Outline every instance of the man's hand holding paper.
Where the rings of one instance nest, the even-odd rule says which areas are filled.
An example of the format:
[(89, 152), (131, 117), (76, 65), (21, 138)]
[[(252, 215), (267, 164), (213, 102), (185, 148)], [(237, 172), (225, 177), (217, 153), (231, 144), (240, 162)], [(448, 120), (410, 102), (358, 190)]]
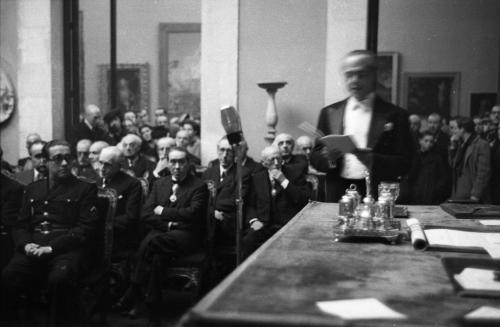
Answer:
[(344, 155), (346, 153), (351, 153), (355, 155), (361, 162), (369, 168), (372, 166), (373, 158), (372, 149), (368, 148), (357, 148), (352, 136), (348, 135), (328, 135), (319, 139), (325, 146), (322, 151), (323, 156), (334, 162)]

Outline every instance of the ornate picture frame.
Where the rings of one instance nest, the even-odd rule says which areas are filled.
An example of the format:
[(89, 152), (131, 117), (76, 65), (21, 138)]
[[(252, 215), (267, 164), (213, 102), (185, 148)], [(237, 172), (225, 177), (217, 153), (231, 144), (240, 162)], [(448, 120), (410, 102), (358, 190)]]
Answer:
[(460, 72), (434, 72), (430, 73), (422, 72), (417, 73), (409, 72), (404, 72), (404, 79), (403, 106), (411, 114), (417, 114), (421, 116), (427, 116), (431, 113), (436, 112), (440, 114), (444, 117), (448, 118), (454, 113), (459, 112), (459, 98), (460, 76)]
[(110, 69), (110, 64), (103, 64), (99, 65), (99, 102), (102, 112), (107, 112), (113, 109), (117, 109), (123, 112), (128, 110), (137, 111), (144, 109), (149, 111), (150, 107), (150, 70), (148, 62), (143, 64), (118, 64), (116, 73), (117, 83), (117, 108), (111, 108), (110, 107), (110, 85), (109, 81)]
[(200, 117), (201, 81), (201, 24), (197, 23), (160, 23), (159, 28), (159, 106), (167, 109), (170, 116), (179, 116), (183, 114), (189, 114), (193, 117)]
[(377, 52), (377, 83), (376, 92), (380, 97), (386, 101), (397, 105), (399, 97), (398, 91), (399, 91), (399, 52)]

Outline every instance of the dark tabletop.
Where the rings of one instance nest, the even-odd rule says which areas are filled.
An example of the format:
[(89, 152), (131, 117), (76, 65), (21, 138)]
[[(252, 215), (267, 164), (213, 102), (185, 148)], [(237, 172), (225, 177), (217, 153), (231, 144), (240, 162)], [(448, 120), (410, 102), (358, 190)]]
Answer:
[[(462, 297), (455, 292), (447, 276), (440, 259), (445, 256), (489, 258), (486, 254), (461, 254), (450, 252), (416, 251), (406, 239), (401, 244), (393, 245), (379, 241), (334, 242), (333, 229), (338, 210), (337, 204), (329, 203), (311, 202), (285, 226), (194, 307), (183, 319), (181, 323), (186, 326), (222, 326), (226, 325), (241, 326), (320, 326), (347, 325), (342, 319), (322, 313), (316, 306), (317, 301), (365, 298), (377, 298), (391, 308), (408, 316), (405, 321), (359, 321), (347, 323), (356, 326), (444, 326), (462, 325), (461, 317), (482, 305), (500, 306), (500, 299)], [(478, 222), (471, 220), (458, 220), (443, 211), (437, 206), (409, 206), (410, 216), (426, 223), (467, 226), (479, 226)]]

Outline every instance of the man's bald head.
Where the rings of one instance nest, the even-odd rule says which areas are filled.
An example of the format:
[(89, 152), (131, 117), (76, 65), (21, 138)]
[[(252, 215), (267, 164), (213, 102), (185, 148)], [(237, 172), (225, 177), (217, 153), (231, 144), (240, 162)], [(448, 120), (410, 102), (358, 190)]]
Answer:
[(85, 107), (84, 114), (84, 119), (94, 128), (100, 125), (102, 122), (101, 110), (96, 105), (90, 104)]
[(86, 165), (90, 164), (89, 157), (89, 150), (91, 145), (91, 141), (87, 139), (82, 139), (77, 142), (76, 149), (78, 164), (82, 165)]
[(103, 149), (109, 146), (109, 145), (107, 142), (103, 141), (97, 141), (93, 143), (92, 143), (89, 149), (89, 158), (91, 163), (93, 163), (98, 162), (100, 153), (101, 153), (102, 149)]
[(120, 171), (120, 167), (121, 163), (124, 158), (122, 151), (118, 147), (114, 146), (108, 146), (110, 147), (103, 148), (99, 156), (99, 162), (101, 166), (100, 171), (101, 177), (106, 179), (110, 179), (116, 175)]
[(304, 135), (297, 138), (296, 143), (297, 148), (300, 153), (306, 155), (308, 158), (310, 154), (314, 145), (314, 142), (312, 138), (306, 135)]
[(170, 137), (163, 137), (157, 140), (156, 144), (157, 152), (159, 159), (167, 159), (168, 157), (168, 153), (170, 149), (176, 146), (176, 140)]
[(273, 145), (277, 147), (281, 153), (282, 158), (287, 158), (291, 156), (294, 148), (294, 141), (293, 137), (289, 134), (285, 133), (282, 133), (277, 135), (273, 143)]
[(278, 147), (273, 145), (265, 147), (261, 152), (262, 164), (262, 165), (268, 169), (268, 170), (273, 169), (281, 169), (282, 161), (282, 159), (280, 151)]
[(38, 142), (36, 141), (41, 141), (41, 138), (39, 134), (37, 133), (29, 133), (26, 138), (26, 147), (29, 151), (29, 149), (33, 143)]
[(133, 134), (127, 134), (127, 135), (123, 137), (120, 143), (124, 153), (125, 157), (133, 157), (139, 152), (142, 142), (141, 138), (137, 135)]
[(364, 100), (371, 93), (375, 91), (376, 85), (376, 74), (377, 66), (376, 57), (373, 52), (366, 50), (355, 50), (347, 54), (343, 59), (341, 69), (347, 89), (351, 96), (355, 98), (359, 101)]

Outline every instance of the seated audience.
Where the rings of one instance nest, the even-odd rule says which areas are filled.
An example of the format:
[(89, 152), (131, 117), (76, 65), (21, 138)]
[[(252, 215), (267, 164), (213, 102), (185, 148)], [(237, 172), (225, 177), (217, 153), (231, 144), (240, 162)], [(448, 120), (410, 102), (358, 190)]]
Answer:
[[(6, 312), (15, 313), (21, 297), (42, 285), (48, 285), (48, 300), (51, 313), (49, 325), (67, 326), (78, 317), (77, 293), (76, 287), (85, 249), (90, 245), (86, 242), (94, 236), (97, 220), (96, 210), (97, 190), (95, 183), (89, 183), (79, 179), (71, 174), (70, 165), (72, 159), (70, 144), (64, 141), (53, 140), (44, 146), (44, 154), (46, 158), (49, 178), (35, 182), (27, 186), (23, 198), (19, 217), (12, 229), (16, 250), (12, 259), (2, 273), (2, 296), (5, 296), (2, 303), (10, 307)], [(16, 321), (20, 317), (11, 317)]]
[(153, 129), (150, 125), (144, 124), (140, 129), (140, 133), (142, 140), (141, 153), (149, 159), (156, 162), (157, 161), (156, 152), (156, 145), (152, 135)]
[(148, 110), (142, 109), (137, 114), (136, 124), (140, 129), (143, 125), (148, 124), (149, 124), (149, 115), (147, 111)]
[(103, 122), (101, 114), (101, 110), (96, 105), (90, 104), (85, 107), (83, 115), (83, 121), (72, 127), (72, 134), (70, 138), (73, 152), (75, 150), (77, 142), (82, 139), (88, 139), (92, 142), (99, 140), (105, 140), (106, 134), (104, 129)]
[(121, 163), (124, 158), (123, 154), (119, 148), (115, 146), (103, 148), (100, 154), (99, 159), (101, 167), (101, 176), (100, 183), (102, 187), (115, 190), (117, 194), (117, 203), (115, 216), (113, 222), (113, 254), (120, 253), (136, 249), (139, 241), (139, 223), (142, 195), (142, 190), (141, 183), (135, 178), (121, 171)]
[(449, 162), (452, 169), (452, 191), (451, 198), (455, 200), (469, 200), (479, 202), (483, 202), (488, 200), (489, 195), (487, 191), (491, 173), (490, 164), (490, 149), (488, 143), (477, 135), (474, 130), (474, 124), (470, 118), (462, 117), (456, 117), (450, 120), (450, 129), (452, 133), (449, 151)]
[(310, 157), (312, 150), (314, 147), (314, 140), (310, 137), (306, 135), (305, 135), (298, 137), (295, 143), (296, 143), (297, 149), (297, 154), (300, 154), (306, 156), (308, 164), (308, 173), (317, 174), (318, 172), (310, 163)]
[(99, 161), (99, 156), (103, 148), (110, 146), (107, 142), (103, 141), (97, 141), (93, 143), (92, 143), (89, 149), (89, 160), (92, 167), (99, 175), (100, 166)]
[(25, 170), (20, 172), (15, 175), (15, 179), (22, 184), (27, 185), (33, 182), (46, 178), (47, 174), (46, 161), (43, 155), (43, 148), (47, 142), (41, 141), (35, 141), (28, 150), (33, 168)]
[(207, 200), (208, 196), (206, 185), (202, 180), (189, 173), (190, 163), (185, 148), (173, 147), (168, 155), (170, 175), (155, 182), (142, 211), (142, 219), (151, 230), (140, 244), (137, 257), (137, 263), (132, 274), (132, 283), (124, 295), (115, 306), (118, 310), (128, 311), (140, 302), (143, 288), (145, 288), (147, 296), (146, 301), (154, 305), (160, 302), (161, 296), (161, 289), (158, 283), (157, 271), (151, 266), (160, 259), (165, 267), (174, 258), (192, 253), (203, 245), (203, 234)]
[(31, 133), (27, 135), (26, 140), (26, 149), (28, 153), (28, 156), (20, 159), (18, 160), (18, 164), (20, 171), (25, 170), (32, 169), (33, 167), (31, 160), (31, 156), (29, 154), (29, 150), (34, 142), (42, 140), (39, 134), (37, 133)]
[(195, 122), (190, 120), (187, 120), (181, 123), (181, 129), (189, 133), (190, 141), (186, 148), (190, 153), (199, 158), (201, 158), (201, 150), (200, 146), (201, 144), (199, 136), (199, 126)]
[(283, 161), (283, 165), (296, 165), (300, 166), (304, 170), (304, 174), (307, 173), (308, 167), (308, 161), (305, 155), (297, 154), (293, 154), (294, 147), (295, 145), (293, 137), (290, 134), (282, 133), (278, 134), (272, 144), (277, 147), (280, 151), (281, 157)]
[(311, 188), (306, 181), (304, 171), (300, 165), (282, 165), (283, 160), (281, 156), (280, 151), (276, 146), (268, 146), (262, 152), (262, 164), (266, 169), (257, 172), (251, 177), (250, 189), (246, 203), (246, 215), (249, 228), (243, 240), (243, 256), (246, 257), (250, 254), (283, 226), (298, 212), (307, 204), (311, 194)]
[(152, 173), (155, 180), (161, 177), (164, 177), (170, 174), (168, 167), (168, 154), (170, 149), (176, 146), (176, 142), (173, 138), (169, 137), (163, 137), (158, 140), (156, 144), (157, 150), (157, 155), (159, 159), (157, 162), (156, 166)]
[(428, 132), (424, 132), (418, 137), (419, 145), (419, 149), (413, 159), (412, 166), (409, 173), (408, 180), (411, 204), (436, 205), (445, 201), (449, 183), (448, 178), (448, 167), (445, 163), (440, 155), (432, 150), (434, 143), (434, 134)]
[(118, 110), (114, 110), (109, 112), (104, 115), (104, 121), (106, 125), (107, 129), (107, 134), (104, 140), (111, 145), (115, 145), (118, 144), (125, 134), (122, 127), (122, 119), (121, 114)]
[[(182, 129), (177, 132), (176, 139), (176, 146), (185, 148), (186, 150), (189, 145), (191, 141), (191, 138), (188, 131), (182, 130)], [(200, 158), (194, 155), (188, 151), (188, 155), (190, 162), (194, 165), (199, 165), (202, 163), (201, 162)]]
[(77, 142), (76, 148), (77, 158), (75, 165), (72, 168), (72, 172), (75, 176), (79, 176), (87, 178), (91, 180), (97, 181), (99, 177), (97, 172), (92, 166), (90, 160), (90, 153), (91, 141), (87, 139), (83, 139)]
[[(202, 178), (208, 182), (208, 186), (213, 196), (213, 206), (211, 214), (212, 218), (215, 219), (215, 233), (214, 240), (216, 244), (235, 244), (236, 214), (236, 209), (237, 184), (236, 169), (234, 161), (235, 157), (234, 152), (226, 137), (224, 137), (217, 143), (217, 150), (218, 158), (210, 162), (209, 167), (204, 173)], [(242, 174), (242, 198), (244, 198), (247, 190), (250, 174)]]
[(120, 146), (124, 154), (125, 158), (122, 163), (122, 168), (128, 172), (132, 176), (140, 178), (148, 178), (151, 172), (154, 168), (154, 163), (143, 156), (140, 152), (142, 141), (140, 137), (134, 134), (129, 134), (124, 136), (120, 144)]

